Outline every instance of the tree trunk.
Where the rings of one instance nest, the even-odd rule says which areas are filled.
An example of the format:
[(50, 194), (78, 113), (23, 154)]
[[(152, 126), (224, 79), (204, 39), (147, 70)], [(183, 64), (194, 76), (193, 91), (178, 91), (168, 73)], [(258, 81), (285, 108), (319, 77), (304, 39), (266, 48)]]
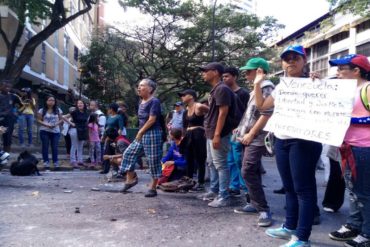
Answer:
[[(25, 66), (27, 65), (33, 56), (37, 47), (44, 41), (48, 39), (53, 33), (78, 17), (86, 13), (91, 10), (92, 6), (90, 1), (86, 1), (86, 8), (81, 10), (73, 15), (66, 18), (61, 18), (62, 13), (53, 13), (51, 21), (47, 27), (43, 30), (34, 36), (26, 43), (21, 52), (20, 56), (16, 60), (13, 64), (14, 58), (14, 50), (13, 53), (11, 47), (17, 47), (23, 32), (24, 26), (23, 22), (18, 27), (17, 33), (15, 37), (12, 41), (8, 50), (6, 65), (4, 69), (0, 74), (0, 80), (4, 79), (12, 81), (14, 83), (19, 79)], [(23, 25), (23, 29), (19, 27)], [(55, 8), (54, 11), (58, 11)]]

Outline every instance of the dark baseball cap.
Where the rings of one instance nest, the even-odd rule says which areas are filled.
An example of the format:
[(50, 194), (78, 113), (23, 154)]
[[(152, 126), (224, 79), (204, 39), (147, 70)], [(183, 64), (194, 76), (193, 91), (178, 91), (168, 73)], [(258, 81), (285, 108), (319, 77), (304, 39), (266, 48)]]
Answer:
[(177, 102), (173, 105), (176, 106), (182, 106), (183, 104), (183, 103), (179, 101), (180, 102)]
[(187, 89), (183, 91), (178, 93), (179, 97), (186, 96), (184, 95), (189, 95), (193, 96), (194, 99), (198, 98), (197, 97), (196, 91), (192, 89)]
[(215, 62), (210, 62), (212, 63), (208, 63), (208, 64), (203, 66), (199, 66), (200, 70), (203, 71), (216, 70), (221, 74), (225, 73), (224, 72), (224, 67), (221, 63)]

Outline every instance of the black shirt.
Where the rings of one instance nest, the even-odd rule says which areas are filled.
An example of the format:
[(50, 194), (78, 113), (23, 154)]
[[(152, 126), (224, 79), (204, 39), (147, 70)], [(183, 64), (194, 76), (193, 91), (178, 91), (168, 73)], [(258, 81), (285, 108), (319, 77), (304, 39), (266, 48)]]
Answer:
[[(232, 90), (226, 85), (222, 82), (219, 82), (211, 91), (208, 99), (209, 107), (209, 112), (205, 115), (204, 124), (207, 139), (213, 139), (215, 132), (216, 127), (219, 113), (219, 106), (229, 106), (228, 117), (230, 114), (234, 114), (236, 102), (235, 101), (236, 96)], [(225, 123), (221, 132), (221, 138), (231, 133), (232, 128)]]

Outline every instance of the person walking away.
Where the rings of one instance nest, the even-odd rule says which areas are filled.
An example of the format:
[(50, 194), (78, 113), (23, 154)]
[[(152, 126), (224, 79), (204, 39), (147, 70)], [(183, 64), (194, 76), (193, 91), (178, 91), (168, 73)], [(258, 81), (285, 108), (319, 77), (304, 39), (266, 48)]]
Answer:
[(96, 165), (101, 163), (101, 151), (99, 133), (99, 128), (98, 119), (96, 114), (91, 114), (88, 121), (89, 142), (89, 153), (91, 164), (90, 168), (94, 170)]
[(156, 189), (158, 180), (161, 176), (161, 164), (163, 140), (162, 139), (162, 128), (159, 119), (162, 116), (159, 98), (154, 97), (154, 95), (157, 85), (152, 79), (144, 79), (139, 82), (137, 93), (141, 99), (138, 109), (139, 130), (134, 141), (128, 147), (123, 154), (123, 158), (121, 168), (121, 172), (127, 172), (127, 178), (122, 192), (125, 192), (134, 186), (138, 183), (138, 178), (135, 172), (135, 167), (138, 157), (144, 152), (148, 160), (148, 164), (152, 180), (149, 186), (149, 189), (145, 195), (145, 197), (154, 197), (158, 195)]
[(19, 143), (22, 147), (25, 146), (24, 142), (24, 138), (23, 136), (25, 128), (27, 128), (28, 140), (28, 146), (32, 146), (32, 129), (34, 121), (34, 116), (36, 108), (36, 101), (32, 96), (32, 92), (31, 88), (22, 88), (21, 91), (21, 101), (22, 105), (19, 109), (18, 113), (18, 133)]
[(196, 102), (197, 96), (196, 92), (191, 89), (187, 89), (177, 94), (181, 97), (183, 102), (186, 106), (186, 110), (183, 114), (183, 123), (185, 132), (184, 137), (182, 141), (182, 145), (185, 151), (185, 157), (187, 164), (186, 172), (186, 176), (192, 179), (195, 171), (197, 170), (198, 178), (197, 182), (191, 190), (194, 191), (202, 191), (206, 188), (204, 187), (205, 179), (205, 168), (207, 156), (207, 147), (206, 141), (205, 130), (203, 126), (204, 122), (204, 116), (208, 113), (209, 109), (207, 105)]
[[(230, 140), (230, 150), (228, 154), (227, 160), (230, 171), (230, 179), (229, 192), (231, 196), (241, 196), (240, 189), (243, 190), (248, 200), (249, 198), (248, 191), (244, 181), (241, 175), (242, 157), (242, 153), (243, 147), (242, 143), (236, 140), (234, 133)], [(242, 116), (247, 106), (250, 96), (248, 91), (237, 84), (239, 73), (238, 69), (234, 67), (225, 68), (223, 75), (223, 80), (226, 85), (235, 93), (237, 102), (237, 109)]]
[[(316, 169), (316, 165), (322, 151), (322, 147), (321, 143), (280, 135), (279, 133), (274, 133), (276, 137), (275, 147), (276, 161), (279, 173), (281, 177), (286, 194), (286, 214), (285, 221), (281, 227), (266, 230), (266, 235), (276, 238), (280, 238), (289, 240), (289, 242), (282, 246), (286, 247), (307, 246), (311, 245), (309, 239), (311, 233), (317, 201), (317, 193), (315, 173)], [(287, 77), (306, 77), (305, 73), (306, 55), (304, 48), (299, 45), (293, 45), (286, 48), (281, 55), (282, 63), (282, 67), (285, 72)], [(279, 96), (275, 94), (275, 89), (270, 96), (264, 98), (261, 86), (265, 79), (266, 75), (262, 68), (258, 68), (256, 77), (254, 81), (254, 92), (257, 109), (261, 111), (267, 110), (274, 106), (274, 99)]]
[[(244, 147), (244, 152), (242, 166), (242, 175), (249, 191), (250, 203), (247, 203), (244, 207), (233, 210), (235, 213), (250, 214), (259, 213), (258, 226), (266, 227), (272, 224), (270, 209), (264, 193), (262, 182), (262, 175), (261, 162), (262, 156), (266, 151), (264, 140), (267, 134), (263, 129), (273, 112), (273, 108), (271, 108), (261, 111), (257, 109), (256, 105), (254, 92), (252, 92), (247, 108), (243, 115), (243, 117), (236, 131), (237, 138)], [(266, 75), (269, 71), (269, 66), (266, 60), (258, 56), (247, 61), (245, 66), (241, 67), (240, 70), (245, 71), (245, 76), (246, 82), (253, 83), (256, 77), (256, 72), (258, 68), (261, 68)], [(265, 80), (261, 86), (262, 95), (266, 99), (271, 93), (275, 86), (271, 81)]]
[(352, 115), (351, 123), (346, 133), (343, 144), (340, 148), (340, 152), (342, 157), (342, 169), (346, 183), (346, 187), (349, 192), (349, 213), (346, 224), (336, 231), (329, 234), (330, 238), (341, 241), (346, 241), (344, 246), (351, 247), (361, 247), (370, 246), (370, 151), (370, 108), (369, 104), (370, 98), (370, 64), (367, 57), (359, 54), (351, 54), (338, 59), (330, 60), (329, 62), (331, 66), (338, 66), (337, 75), (339, 79), (357, 79), (357, 87)]
[(50, 169), (48, 150), (49, 150), (49, 142), (51, 146), (53, 164), (55, 170), (59, 170), (58, 155), (58, 144), (60, 136), (60, 124), (63, 122), (62, 111), (57, 105), (56, 100), (54, 96), (49, 95), (44, 102), (43, 106), (38, 112), (37, 121), (40, 125), (40, 137), (42, 145), (42, 152), (43, 162), (45, 169)]
[(230, 176), (229, 169), (227, 163), (227, 157), (230, 147), (229, 141), (233, 127), (230, 123), (231, 117), (235, 115), (236, 101), (235, 96), (232, 90), (221, 81), (224, 68), (222, 64), (216, 62), (212, 62), (200, 68), (202, 72), (202, 77), (207, 83), (211, 85), (212, 89), (209, 96), (209, 111), (205, 117), (204, 125), (207, 142), (207, 151), (210, 156), (209, 162), (210, 174), (210, 191), (198, 197), (203, 200), (213, 200), (207, 205), (211, 207), (224, 207), (230, 205), (230, 196), (228, 191)]

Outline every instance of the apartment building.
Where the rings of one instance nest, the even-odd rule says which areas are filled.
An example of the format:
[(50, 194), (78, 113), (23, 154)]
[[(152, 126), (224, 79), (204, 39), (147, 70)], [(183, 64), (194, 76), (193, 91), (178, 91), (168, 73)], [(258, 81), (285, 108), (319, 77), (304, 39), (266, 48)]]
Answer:
[[(322, 77), (331, 76), (335, 75), (335, 68), (330, 68), (328, 60), (355, 53), (364, 55), (370, 57), (370, 19), (348, 14), (349, 15), (336, 14), (332, 17), (329, 13), (328, 13), (310, 23), (283, 39), (274, 44), (275, 48), (282, 50), (289, 45), (294, 44), (302, 44), (306, 49), (308, 66), (311, 72), (319, 72)], [(276, 75), (282, 75), (280, 59), (276, 58), (272, 63), (273, 73)], [(331, 24), (324, 24), (327, 19), (333, 17), (333, 23)]]
[[(50, 93), (56, 95), (59, 100), (64, 101), (67, 94), (78, 94), (80, 89), (77, 80), (80, 76), (78, 59), (80, 54), (86, 51), (92, 36), (94, 28), (103, 26), (104, 5), (100, 4), (96, 4), (90, 12), (76, 19), (57, 31), (41, 44), (36, 50), (34, 55), (31, 60), (25, 68), (19, 81), (15, 86), (16, 88), (27, 87), (31, 87), (41, 98), (43, 94)], [(3, 25), (6, 32), (11, 35), (17, 25), (17, 16), (11, 9), (6, 6), (0, 6)], [(41, 20), (41, 25), (38, 26), (27, 23), (21, 41), (21, 47), (16, 51), (16, 56), (19, 56), (22, 47), (30, 38), (42, 30), (48, 24), (49, 20)], [(68, 10), (68, 14), (73, 14), (82, 9), (84, 4), (82, 0), (69, 0), (65, 2), (65, 6)], [(4, 68), (6, 49), (0, 38), (0, 69)]]

